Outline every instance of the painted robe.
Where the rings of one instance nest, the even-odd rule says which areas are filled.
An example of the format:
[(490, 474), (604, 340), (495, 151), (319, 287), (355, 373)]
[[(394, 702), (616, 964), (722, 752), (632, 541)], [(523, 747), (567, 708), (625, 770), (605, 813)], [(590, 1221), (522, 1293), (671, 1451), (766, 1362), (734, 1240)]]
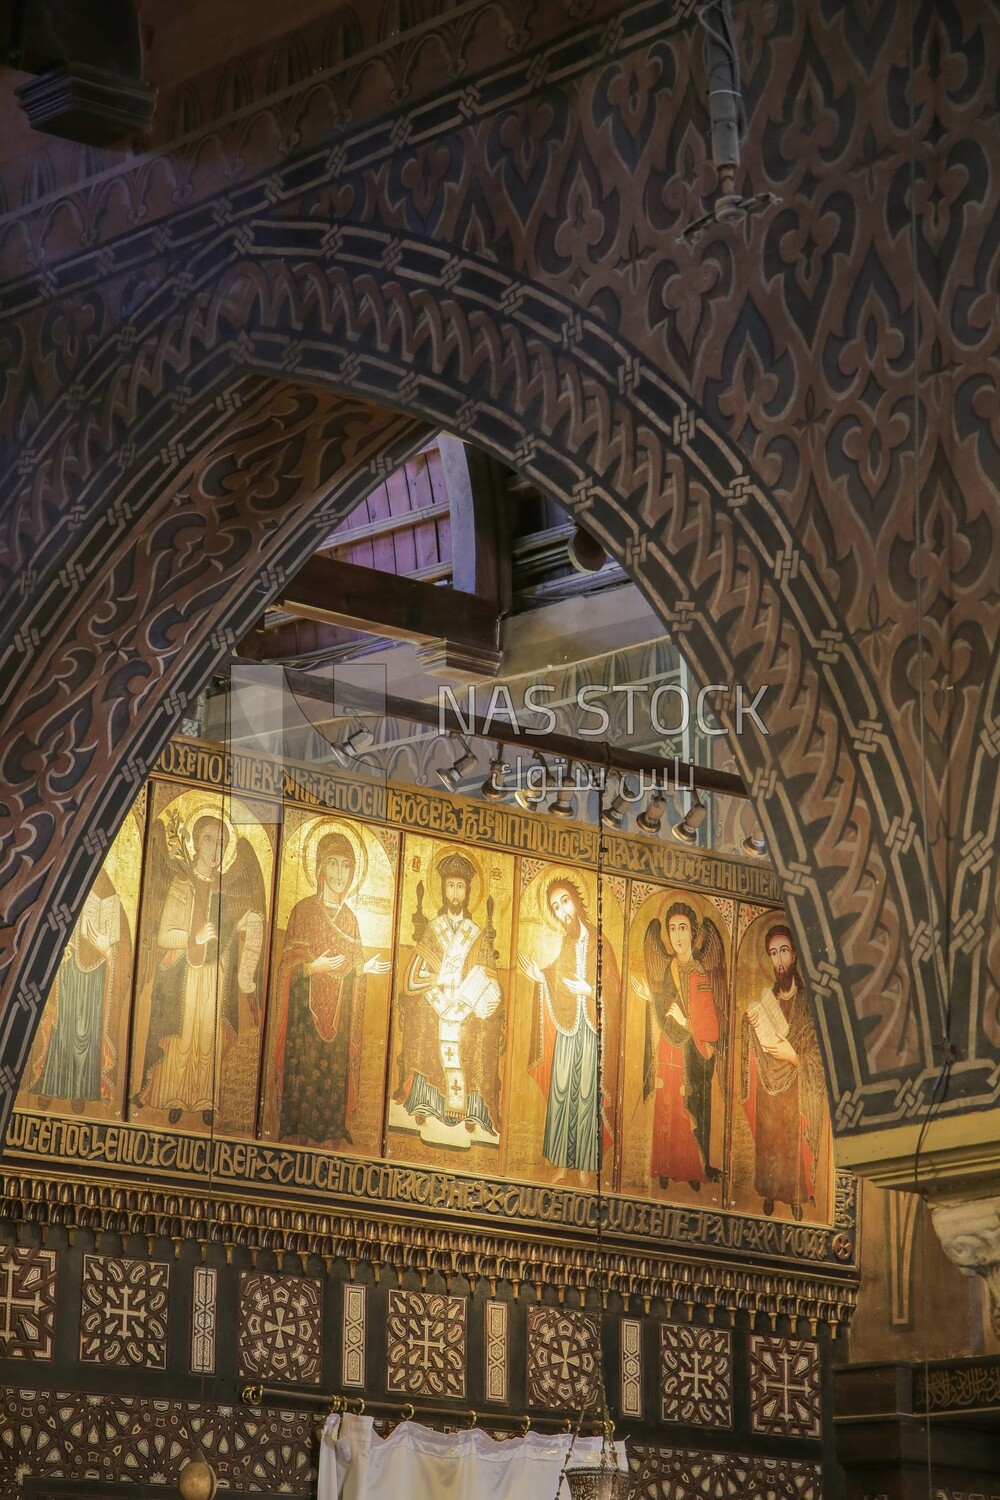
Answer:
[(741, 1069), (742, 1095), (755, 1145), (754, 1187), (762, 1199), (796, 1206), (814, 1200), (817, 1160), (823, 1133), (825, 1084), (820, 1055), (799, 975), (787, 996), (772, 989), (764, 993), (779, 1006), (787, 1024), (787, 1039), (798, 1056), (798, 1064), (774, 1058), (762, 1047), (748, 1016), (743, 1018)]
[[(706, 1180), (706, 1164), (710, 1159), (711, 1119), (711, 1087), (715, 1064), (714, 1047), (719, 1037), (719, 1025), (710, 978), (693, 963), (682, 965), (676, 957), (671, 961), (662, 986), (653, 996), (646, 1042), (644, 1077), (644, 1096), (655, 1095), (650, 1166), (651, 1176), (696, 1183)], [(667, 1013), (676, 1001), (687, 1022), (686, 1027)]]
[[(35, 1094), (67, 1100), (92, 1102), (113, 1097), (111, 1082), (116, 1054), (107, 1026), (125, 997), (129, 985), (132, 948), (121, 902), (107, 873), (100, 871), (62, 958), (54, 993), (47, 1004), (55, 1003), (56, 1017), (38, 1049), (42, 1060), (31, 1088)], [(95, 940), (102, 917), (109, 926), (110, 945), (105, 953)]]
[(405, 1071), (395, 1099), (411, 1116), (431, 1116), (447, 1126), (465, 1125), (467, 1132), (498, 1139), (499, 1094), (500, 988), (496, 975), (493, 945), (481, 927), (466, 913), (456, 918), (441, 912), (428, 922), (410, 965), (405, 988), (405, 1015), (402, 1060)]
[(153, 988), (150, 1029), (147, 1050), (151, 1074), (145, 1105), (156, 1109), (198, 1111), (214, 1108), (216, 1013), (220, 963), (215, 940), (200, 945), (195, 937), (210, 920), (218, 931), (219, 907), (217, 879), (202, 879), (193, 873), (176, 873), (170, 883), (157, 933), (158, 963)]
[[(365, 961), (357, 918), (350, 905), (328, 906), (319, 893), (299, 901), (291, 911), (278, 972), (279, 1029), (275, 1048), (275, 1064), (281, 1087), (280, 1135), (284, 1138), (299, 1138), (322, 1143), (352, 1142), (349, 1126), (357, 1103), (366, 987)], [(345, 964), (336, 972), (308, 974), (308, 964), (323, 954), (343, 955)]]
[[(547, 1099), (542, 1154), (546, 1161), (558, 1168), (597, 1173), (600, 1158), (598, 1128), (602, 1117), (605, 1149), (612, 1143), (605, 1111), (598, 1108), (598, 1047), (596, 1003), (597, 931), (582, 918), (578, 937), (565, 936), (557, 960), (543, 971), (543, 983), (535, 985), (529, 1070)], [(605, 938), (602, 965), (605, 1002), (619, 993), (619, 973), (614, 953)], [(608, 1079), (615, 1048), (608, 1032), (605, 1039), (605, 1106), (608, 1098)], [(562, 981), (584, 979), (591, 988), (588, 994), (575, 995)]]

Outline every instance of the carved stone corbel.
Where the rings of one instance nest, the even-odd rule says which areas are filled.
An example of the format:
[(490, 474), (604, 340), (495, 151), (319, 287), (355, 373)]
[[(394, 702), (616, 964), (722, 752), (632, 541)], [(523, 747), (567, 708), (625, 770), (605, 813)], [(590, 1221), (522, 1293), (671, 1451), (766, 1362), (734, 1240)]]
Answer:
[(933, 1224), (946, 1254), (966, 1276), (978, 1275), (986, 1281), (990, 1294), (991, 1323), (994, 1333), (1000, 1336), (1000, 1195), (986, 1198), (933, 1206), (931, 1210)]

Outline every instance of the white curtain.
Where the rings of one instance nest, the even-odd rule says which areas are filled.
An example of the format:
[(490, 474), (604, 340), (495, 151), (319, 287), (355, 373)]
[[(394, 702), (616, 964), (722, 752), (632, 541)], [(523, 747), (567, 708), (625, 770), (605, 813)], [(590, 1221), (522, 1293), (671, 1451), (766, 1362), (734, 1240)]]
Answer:
[[(557, 1500), (556, 1487), (572, 1437), (531, 1433), (524, 1437), (496, 1440), (478, 1429), (447, 1434), (439, 1433), (412, 1421), (399, 1424), (385, 1440), (373, 1431), (372, 1417), (331, 1416), (325, 1425), (320, 1451), (318, 1500)], [(600, 1439), (579, 1439), (573, 1450), (572, 1465), (597, 1462), (601, 1448)], [(619, 1466), (625, 1467), (624, 1444), (616, 1444)], [(570, 1500), (564, 1479), (557, 1499)]]

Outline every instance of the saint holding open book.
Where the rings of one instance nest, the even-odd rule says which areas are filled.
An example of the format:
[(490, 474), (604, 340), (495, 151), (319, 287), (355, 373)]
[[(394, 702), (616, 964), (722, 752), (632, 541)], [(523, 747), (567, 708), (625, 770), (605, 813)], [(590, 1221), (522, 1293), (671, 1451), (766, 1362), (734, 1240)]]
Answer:
[(823, 1133), (825, 1089), (818, 1049), (799, 971), (793, 937), (786, 924), (772, 926), (765, 936), (765, 947), (774, 969), (774, 984), (763, 989), (759, 998), (748, 1005), (744, 1014), (741, 1063), (742, 1095), (755, 1145), (754, 1187), (763, 1201), (764, 1214), (771, 1215), (777, 1202), (788, 1204), (794, 1219), (803, 1218), (803, 1204), (814, 1200), (818, 1157)]

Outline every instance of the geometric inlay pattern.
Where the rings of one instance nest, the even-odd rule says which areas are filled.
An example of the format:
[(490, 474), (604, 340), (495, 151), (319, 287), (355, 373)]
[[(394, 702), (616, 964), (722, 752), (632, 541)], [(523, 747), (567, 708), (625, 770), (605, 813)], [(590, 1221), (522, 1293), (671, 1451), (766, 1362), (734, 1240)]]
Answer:
[(367, 1287), (346, 1282), (343, 1286), (343, 1306), (341, 1384), (348, 1387), (364, 1387), (366, 1380), (366, 1306)]
[(57, 1277), (56, 1251), (4, 1245), (0, 1253), (0, 1358), (49, 1360), (52, 1356)]
[(316, 1278), (274, 1275), (255, 1272), (240, 1272), (239, 1345), (239, 1375), (261, 1379), (313, 1384), (320, 1384), (322, 1369), (322, 1283)]
[(387, 1328), (387, 1390), (391, 1392), (463, 1399), (466, 1391), (466, 1298), (390, 1289)]
[(11, 1389), (0, 1391), (0, 1475), (40, 1476), (50, 1479), (99, 1480), (109, 1491), (126, 1480), (135, 1485), (176, 1486), (178, 1470), (195, 1446), (200, 1447), (227, 1489), (304, 1494), (315, 1488), (311, 1413), (232, 1407), (138, 1397)]
[(820, 1436), (821, 1414), (820, 1373), (818, 1347), (814, 1342), (752, 1335), (750, 1341), (750, 1381), (752, 1430), (760, 1434), (814, 1438)]
[(725, 1428), (732, 1426), (732, 1358), (730, 1333), (721, 1330), (683, 1325), (663, 1324), (661, 1328), (661, 1413), (664, 1421)]
[(530, 1406), (547, 1408), (576, 1410), (595, 1399), (598, 1389), (600, 1349), (598, 1320), (594, 1314), (545, 1305), (528, 1308), (527, 1367), (527, 1399)]
[(820, 1465), (793, 1460), (651, 1447), (637, 1445), (630, 1448), (631, 1494), (647, 1500), (674, 1500), (682, 1495), (687, 1500), (744, 1500), (749, 1495), (765, 1500), (821, 1500), (824, 1492)]
[(217, 1289), (218, 1273), (216, 1268), (198, 1265), (193, 1270), (193, 1285), (191, 1353), (190, 1367), (193, 1374), (211, 1374), (215, 1372), (217, 1308)]
[(642, 1323), (640, 1319), (624, 1318), (620, 1322), (621, 1341), (620, 1362), (620, 1408), (622, 1416), (642, 1417)]
[(490, 1402), (506, 1404), (508, 1400), (509, 1317), (509, 1306), (505, 1301), (487, 1300), (484, 1309), (485, 1399)]
[(170, 1267), (167, 1263), (84, 1255), (80, 1355), (82, 1361), (117, 1366), (165, 1369), (167, 1354), (167, 1316)]

